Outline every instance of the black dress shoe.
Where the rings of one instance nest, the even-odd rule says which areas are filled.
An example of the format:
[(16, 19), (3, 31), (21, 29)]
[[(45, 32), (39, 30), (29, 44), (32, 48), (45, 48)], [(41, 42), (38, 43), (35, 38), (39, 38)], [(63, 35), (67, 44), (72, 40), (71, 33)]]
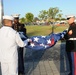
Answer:
[(68, 75), (72, 75), (70, 72)]
[(19, 74), (17, 75), (26, 75), (21, 73)]

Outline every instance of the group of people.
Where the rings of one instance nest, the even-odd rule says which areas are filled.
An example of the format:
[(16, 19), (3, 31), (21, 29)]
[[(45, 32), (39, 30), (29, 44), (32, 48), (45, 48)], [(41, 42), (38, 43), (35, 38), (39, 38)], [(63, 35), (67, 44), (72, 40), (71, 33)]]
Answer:
[[(24, 63), (23, 54), (24, 46), (28, 45), (29, 41), (27, 39), (29, 38), (26, 36), (26, 27), (25, 29), (24, 24), (19, 23), (19, 15), (14, 15), (10, 16), (6, 15), (4, 16), (3, 17), (3, 26), (0, 30), (0, 59), (1, 65), (2, 75), (24, 75)], [(67, 15), (67, 20), (69, 24), (69, 27), (67, 33), (64, 38), (66, 41), (66, 48), (67, 56), (69, 61), (70, 69), (70, 73), (67, 75), (76, 75), (76, 24), (74, 23), (75, 17), (76, 16), (70, 15), (68, 17)], [(25, 34), (23, 35), (27, 37), (26, 39), (20, 37), (19, 32), (23, 32)], [(24, 42), (22, 41), (26, 41), (26, 45)]]

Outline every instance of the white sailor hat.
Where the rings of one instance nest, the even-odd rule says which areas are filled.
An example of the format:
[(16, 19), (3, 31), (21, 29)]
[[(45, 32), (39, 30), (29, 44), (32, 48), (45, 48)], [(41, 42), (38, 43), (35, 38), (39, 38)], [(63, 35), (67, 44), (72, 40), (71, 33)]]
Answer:
[(19, 18), (20, 14), (13, 14), (12, 16), (15, 18)]
[(74, 21), (76, 24), (76, 19)]
[(68, 15), (65, 17), (69, 18), (76, 17), (73, 15)]
[(4, 19), (11, 20), (13, 21), (15, 19), (13, 17), (8, 15), (4, 15), (3, 17), (3, 21)]

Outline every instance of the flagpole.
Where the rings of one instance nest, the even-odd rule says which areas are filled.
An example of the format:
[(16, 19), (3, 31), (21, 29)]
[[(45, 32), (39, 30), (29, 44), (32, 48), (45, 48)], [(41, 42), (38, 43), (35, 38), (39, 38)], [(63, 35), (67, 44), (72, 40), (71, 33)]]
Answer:
[(4, 14), (3, 5), (3, 0), (0, 0), (0, 29), (2, 26), (2, 18)]

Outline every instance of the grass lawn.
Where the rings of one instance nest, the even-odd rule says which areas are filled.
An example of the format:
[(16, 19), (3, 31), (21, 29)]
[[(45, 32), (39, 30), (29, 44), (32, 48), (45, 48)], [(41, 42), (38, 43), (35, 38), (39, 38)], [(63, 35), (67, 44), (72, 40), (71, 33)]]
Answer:
[[(45, 35), (45, 36), (51, 33), (52, 31), (52, 25), (47, 26), (43, 26), (39, 25), (40, 26), (36, 25), (32, 25), (28, 26), (27, 24), (26, 28), (27, 30), (27, 34), (29, 37), (34, 36)], [(64, 30), (68, 28), (68, 25), (64, 25), (66, 26), (54, 26), (54, 33), (58, 33), (63, 31)]]

